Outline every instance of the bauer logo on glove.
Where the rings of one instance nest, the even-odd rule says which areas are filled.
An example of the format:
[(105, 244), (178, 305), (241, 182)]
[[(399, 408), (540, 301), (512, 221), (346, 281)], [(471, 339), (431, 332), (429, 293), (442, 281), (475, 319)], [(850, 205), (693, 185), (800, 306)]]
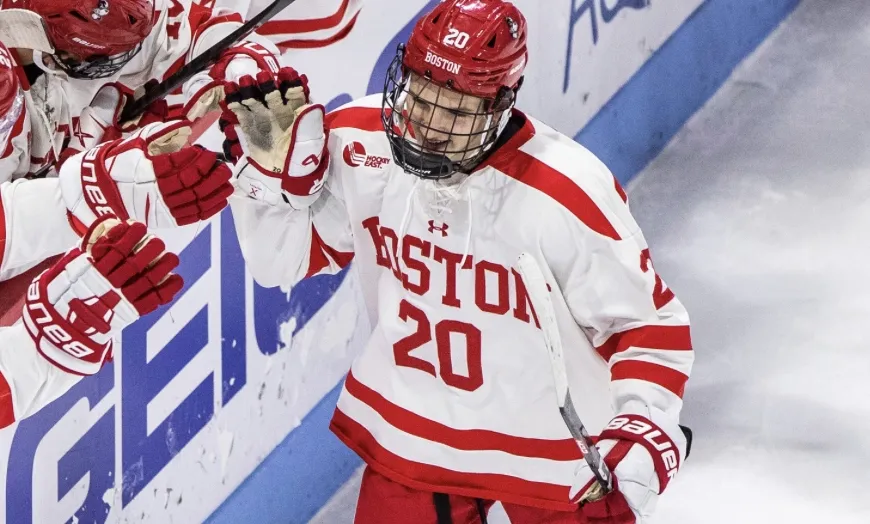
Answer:
[(82, 375), (93, 375), (112, 357), (113, 337), (138, 318), (171, 301), (184, 285), (181, 277), (171, 272), (179, 263), (177, 255), (165, 251), (165, 245), (160, 239), (148, 234), (145, 225), (137, 222), (121, 222), (116, 219), (105, 217), (94, 222), (82, 241), (81, 246), (70, 251), (32, 282), (26, 294), (23, 320), (41, 355), (56, 366), (70, 373)]
[(75, 229), (81, 234), (101, 215), (115, 215), (124, 220), (131, 219), (142, 221), (149, 227), (162, 228), (182, 226), (209, 219), (223, 209), (233, 191), (230, 168), (213, 153), (198, 146), (187, 146), (186, 142), (191, 130), (187, 121), (149, 124), (129, 137), (102, 144), (91, 150), (73, 157), (62, 166), (60, 173), (61, 191)]

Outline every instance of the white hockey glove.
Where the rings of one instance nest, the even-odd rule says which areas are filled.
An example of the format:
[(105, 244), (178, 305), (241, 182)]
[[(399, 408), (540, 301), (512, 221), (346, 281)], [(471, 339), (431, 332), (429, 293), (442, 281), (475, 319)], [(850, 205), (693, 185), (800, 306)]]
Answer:
[(174, 122), (149, 124), (128, 137), (103, 144), (69, 159), (61, 168), (59, 176), (62, 195), (75, 229), (81, 234), (100, 216), (110, 214), (123, 219), (136, 219), (153, 228), (177, 227), (208, 219), (223, 209), (233, 191), (230, 168), (216, 158), (216, 154), (200, 147), (185, 145), (191, 130), (187, 121)]
[(646, 522), (654, 510), (658, 497), (681, 467), (686, 451), (686, 438), (679, 426), (662, 413), (622, 414), (614, 418), (602, 432), (597, 443), (601, 455), (613, 474), (614, 490), (598, 500), (593, 495), (597, 482), (588, 465), (584, 462), (578, 467), (570, 494), (571, 500), (582, 504), (581, 510), (590, 524), (630, 524)]
[(25, 298), (23, 321), (40, 354), (51, 363), (67, 372), (80, 375), (91, 375), (99, 371), (105, 362), (112, 358), (113, 336), (140, 317), (171, 301), (184, 284), (181, 277), (170, 272), (178, 265), (177, 255), (166, 252), (162, 241), (148, 234), (144, 224), (133, 222), (121, 222), (113, 218), (103, 218), (93, 223), (80, 246), (66, 253), (61, 259), (32, 282)]
[(102, 86), (94, 97), (88, 107), (84, 108), (74, 126), (68, 146), (61, 155), (60, 164), (76, 153), (88, 150), (101, 143), (121, 138), (122, 134), (153, 123), (171, 121), (168, 105), (165, 100), (159, 100), (150, 105), (144, 113), (131, 122), (120, 122), (119, 118), (126, 104), (131, 103), (136, 96), (140, 96), (153, 85), (156, 85), (157, 81), (151, 81), (134, 93), (130, 88), (122, 84), (115, 82)]
[(242, 164), (237, 183), (250, 197), (274, 205), (288, 204), (295, 209), (305, 209), (317, 199), (324, 184), (328, 166), (327, 135), (324, 124), (325, 109), (321, 104), (310, 104), (307, 77), (288, 67), (280, 70), (277, 77), (261, 72), (256, 79), (249, 76), (242, 78), (238, 84), (229, 81), (225, 86), (226, 99), (220, 125), (226, 137), (224, 148), (226, 155), (235, 160), (245, 155), (247, 161)]

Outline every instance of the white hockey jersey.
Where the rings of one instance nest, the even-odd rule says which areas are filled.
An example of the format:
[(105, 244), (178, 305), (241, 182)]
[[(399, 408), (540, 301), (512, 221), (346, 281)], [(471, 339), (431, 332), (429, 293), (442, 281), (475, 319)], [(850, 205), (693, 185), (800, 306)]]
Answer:
[(271, 207), (237, 193), (231, 202), (243, 253), (255, 278), (264, 286), (290, 285), (306, 275), (336, 271), (353, 259), (361, 278), (365, 302), (375, 330), (347, 377), (330, 428), (380, 474), (413, 488), (570, 511), (569, 488), (581, 454), (559, 414), (548, 352), (515, 262), (522, 252), (530, 252), (542, 267), (548, 283), (568, 361), (572, 394), (578, 413), (591, 432), (598, 433), (615, 414), (639, 404), (656, 408), (677, 422), (693, 359), (687, 312), (654, 271), (644, 237), (630, 213), (623, 192), (606, 166), (582, 146), (518, 111), (513, 116), (523, 127), (457, 188), (440, 189), (395, 167), (381, 122), (379, 94), (328, 114), (330, 174), (320, 199), (307, 212)]
[[(241, 25), (244, 17), (235, 10), (235, 2), (228, 0), (155, 0), (155, 25), (135, 57), (112, 77), (99, 79), (71, 79), (61, 71), (43, 64), (41, 55), (35, 54), (36, 62), (45, 72), (30, 86), (22, 70), (18, 67), (26, 98), (26, 110), (15, 127), (6, 150), (0, 153), (0, 181), (6, 181), (38, 173), (53, 175), (53, 166), (60, 158), (66, 144), (70, 143), (77, 150), (87, 149), (100, 142), (103, 130), (79, 118), (85, 108), (93, 104), (97, 93), (105, 84), (118, 83), (134, 91), (150, 80), (161, 80), (178, 70), (190, 60)], [(185, 105), (210, 79), (207, 72), (201, 72), (167, 98), (173, 115), (181, 114)], [(269, 60), (278, 54), (277, 48), (267, 39), (254, 34), (245, 39), (260, 44), (253, 54), (266, 54)]]
[(45, 259), (68, 250), (76, 245), (78, 238), (68, 222), (66, 208), (62, 199), (59, 182), (56, 178), (35, 180), (20, 180), (0, 183), (0, 282), (8, 280), (32, 267)]
[[(58, 178), (37, 179), (0, 183), (0, 296), (0, 316), (10, 307), (18, 307), (15, 317), (20, 316), (19, 286), (14, 286), (14, 292), (5, 282), (53, 255), (69, 250), (78, 243), (78, 238), (67, 221), (66, 208), (61, 198)], [(0, 429), (17, 420), (30, 415), (56, 398), (75, 384), (81, 377), (64, 372), (47, 361), (38, 352), (34, 342), (21, 320), (0, 328)]]
[[(21, 279), (33, 277), (21, 274), (48, 258), (66, 251), (77, 243), (78, 239), (68, 221), (57, 178), (18, 180), (38, 173), (52, 176), (53, 170), (41, 171), (43, 167), (54, 167), (69, 139), (77, 141), (80, 149), (99, 142), (98, 130), (82, 128), (78, 117), (92, 102), (97, 91), (106, 83), (117, 82), (133, 89), (152, 79), (162, 79), (243, 23), (242, 17), (232, 9), (234, 3), (209, 0), (155, 0), (157, 21), (139, 53), (112, 78), (92, 80), (70, 79), (60, 71), (46, 71), (30, 86), (19, 63), (15, 66), (24, 91), (25, 105), (8, 134), (5, 149), (0, 152), (0, 316), (4, 321), (15, 312), (7, 309), (19, 306)], [(40, 356), (22, 322), (0, 328), (0, 428), (37, 411), (69, 389), (81, 377), (61, 371)], [(169, 100), (179, 110), (190, 97), (211, 80), (205, 72), (191, 80)], [(277, 50), (271, 43), (255, 35), (247, 39), (264, 42), (256, 52)], [(8, 279), (21, 275), (12, 285)]]
[(51, 170), (57, 160), (69, 134), (71, 121), (66, 93), (60, 84), (50, 81), (47, 75), (40, 76), (32, 86), (29, 82), (23, 68), (12, 53), (13, 69), (20, 82), (24, 103), (7, 135), (3, 149), (0, 153), (0, 183), (20, 178), (51, 174)]

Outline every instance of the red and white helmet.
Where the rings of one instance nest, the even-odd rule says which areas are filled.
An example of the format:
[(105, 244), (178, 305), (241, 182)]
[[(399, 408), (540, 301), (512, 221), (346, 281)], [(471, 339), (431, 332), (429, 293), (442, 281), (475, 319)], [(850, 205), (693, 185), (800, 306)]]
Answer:
[[(390, 140), (396, 162), (411, 173), (424, 178), (447, 178), (457, 171), (466, 171), (478, 164), (496, 141), (506, 122), (522, 82), (523, 73), (528, 60), (526, 20), (517, 7), (503, 0), (445, 0), (417, 22), (406, 45), (401, 45), (386, 77), (382, 115), (385, 129)], [(471, 115), (477, 118), (488, 119), (485, 126), (473, 136), (469, 136), (471, 145), (466, 151), (445, 151), (455, 158), (451, 161), (446, 155), (426, 152), (413, 137), (415, 130), (426, 129), (430, 123), (412, 120), (405, 103), (408, 95), (408, 82), (412, 74), (443, 89), (486, 100), (484, 111)], [(499, 114), (503, 117), (498, 122), (492, 118)], [(458, 153), (463, 153), (460, 160), (455, 159)]]
[(16, 65), (10, 51), (0, 42), (0, 156), (5, 151), (12, 131), (24, 108), (24, 96), (16, 69)]
[(20, 0), (9, 6), (23, 8), (39, 14), (44, 20), (49, 39), (55, 48), (54, 60), (71, 78), (105, 78), (113, 75), (135, 56), (154, 25), (154, 6), (151, 0)]

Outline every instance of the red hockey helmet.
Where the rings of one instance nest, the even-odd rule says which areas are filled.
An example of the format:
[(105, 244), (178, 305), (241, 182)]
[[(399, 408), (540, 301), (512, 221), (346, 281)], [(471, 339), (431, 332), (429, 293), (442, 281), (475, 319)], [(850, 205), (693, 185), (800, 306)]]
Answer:
[(433, 11), (418, 21), (408, 41), (404, 57), (404, 64), (407, 69), (429, 77), (438, 84), (468, 94), (483, 98), (495, 98), (501, 88), (516, 88), (523, 73), (528, 57), (526, 42), (526, 20), (513, 4), (499, 0), (447, 0), (437, 5)]
[(10, 51), (0, 42), (0, 155), (5, 151), (9, 137), (14, 126), (24, 108), (24, 96), (18, 76), (15, 70), (16, 66)]
[[(468, 171), (479, 163), (498, 138), (514, 103), (528, 58), (527, 43), (527, 25), (524, 17), (514, 5), (503, 0), (445, 0), (417, 22), (406, 45), (400, 47), (388, 73), (385, 85), (383, 111), (384, 126), (391, 143), (395, 160), (409, 172), (424, 178), (446, 178), (458, 171)], [(434, 117), (438, 109), (458, 115), (451, 121)], [(470, 109), (469, 100), (480, 101), (478, 109)], [(426, 108), (425, 114), (415, 106), (421, 99)], [(433, 89), (438, 91), (432, 101)]]
[(149, 35), (154, 23), (154, 7), (151, 0), (23, 0), (15, 6), (27, 9), (41, 15), (45, 22), (49, 38), (56, 49), (54, 59), (58, 66), (72, 78), (105, 78), (117, 72), (138, 53), (145, 38)]

